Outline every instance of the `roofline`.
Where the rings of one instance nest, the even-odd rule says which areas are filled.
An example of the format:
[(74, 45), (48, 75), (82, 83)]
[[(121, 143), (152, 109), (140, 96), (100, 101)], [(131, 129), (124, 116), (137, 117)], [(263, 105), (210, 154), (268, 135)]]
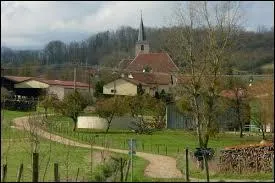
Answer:
[[(51, 86), (59, 86), (70, 87), (74, 87), (74, 85), (69, 85), (55, 84), (51, 84), (47, 83), (44, 79), (33, 78), (29, 78), (29, 79), (22, 81), (18, 82), (17, 84), (31, 80), (37, 81), (48, 85)], [(77, 82), (76, 85), (76, 89), (78, 87), (85, 88), (89, 88), (89, 86), (81, 86), (77, 85)], [(49, 81), (53, 81), (55, 80), (51, 80)], [(63, 80), (58, 80), (61, 81)], [(83, 84), (85, 84), (84, 82)], [(91, 86), (90, 88), (92, 88)]]
[(170, 59), (177, 69), (179, 72), (179, 68), (178, 67), (174, 62), (170, 56), (167, 52), (163, 52), (166, 54), (167, 54)]
[(7, 77), (25, 77), (23, 76), (0, 76), (5, 78), (13, 81), (19, 83), (33, 79), (33, 77), (28, 77), (30, 78), (22, 81), (17, 81), (13, 79)]

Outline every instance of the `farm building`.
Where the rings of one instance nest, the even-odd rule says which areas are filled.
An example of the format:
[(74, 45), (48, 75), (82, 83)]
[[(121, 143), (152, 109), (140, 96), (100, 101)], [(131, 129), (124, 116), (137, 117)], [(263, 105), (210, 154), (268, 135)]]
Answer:
[(163, 90), (167, 93), (169, 93), (171, 88), (175, 85), (175, 78), (171, 75), (164, 73), (152, 73), (132, 72), (127, 75), (126, 74), (122, 74), (121, 78), (115, 80), (104, 85), (103, 88), (103, 94), (108, 94), (125, 95), (132, 96), (137, 95), (139, 85), (141, 85), (144, 92), (149, 94), (152, 96), (154, 96), (156, 92), (160, 92)]
[[(41, 95), (48, 94), (55, 94), (57, 95), (59, 99), (63, 99), (65, 95), (73, 91), (74, 91), (74, 81), (51, 80), (47, 80), (29, 77), (8, 76), (5, 76), (1, 77), (1, 87), (3, 87), (10, 91), (13, 91), (14, 95), (17, 96), (30, 97), (37, 98)], [(81, 93), (93, 93), (93, 89), (91, 87), (89, 90), (89, 85), (85, 83), (77, 82), (76, 83), (76, 89)]]

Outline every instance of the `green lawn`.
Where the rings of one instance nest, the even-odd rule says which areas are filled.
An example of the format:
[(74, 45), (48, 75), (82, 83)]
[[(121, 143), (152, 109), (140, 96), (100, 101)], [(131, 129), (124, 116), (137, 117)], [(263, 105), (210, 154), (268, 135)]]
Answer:
[[(60, 179), (62, 180), (66, 180), (67, 170), (66, 162), (68, 162), (68, 179), (74, 181), (77, 173), (77, 168), (80, 168), (78, 180), (83, 180), (88, 181), (90, 176), (89, 169), (90, 171), (90, 165), (88, 159), (90, 153), (90, 149), (68, 146), (53, 142), (45, 139), (39, 138), (39, 161), (40, 165), (39, 174), (39, 181), (53, 181), (53, 164), (58, 161), (59, 165)], [(24, 166), (22, 180), (20, 181), (31, 181), (32, 172), (31, 165), (32, 158), (31, 157), (31, 143), (27, 140), (29, 140), (28, 135), (22, 131), (9, 127), (13, 124), (11, 122), (14, 118), (26, 116), (30, 113), (26, 112), (10, 111), (4, 110), (4, 120), (3, 124), (4, 128), (1, 134), (1, 143), (2, 147), (1, 156), (1, 165), (6, 162), (8, 167), (7, 176), (7, 181), (16, 181), (17, 170), (22, 162)], [(134, 181), (151, 181), (155, 180), (148, 177), (144, 177), (144, 170), (148, 162), (143, 159), (138, 157), (134, 157), (134, 173), (133, 177)], [(116, 153), (112, 153), (112, 155), (117, 156), (128, 156)], [(47, 169), (46, 174), (45, 172), (48, 161), (49, 161), (49, 165)]]
[[(193, 154), (197, 144), (195, 132), (188, 132), (181, 130), (165, 130), (156, 132), (151, 135), (140, 135), (129, 131), (121, 130), (112, 130), (107, 134), (101, 130), (79, 129), (75, 132), (72, 132), (73, 124), (71, 119), (63, 116), (52, 116), (48, 118), (52, 123), (52, 129), (53, 133), (59, 134), (67, 137), (68, 138), (88, 143), (92, 137), (96, 136), (95, 141), (97, 145), (104, 146), (104, 138), (108, 143), (111, 148), (128, 149), (127, 139), (133, 138), (137, 140), (137, 151), (140, 151), (158, 154), (166, 155), (166, 146), (167, 148), (167, 155), (177, 158), (178, 168), (185, 171), (184, 167), (185, 161), (183, 156), (185, 147), (190, 148), (190, 153)], [(215, 149), (217, 153), (226, 146), (230, 146), (242, 144), (258, 143), (262, 140), (260, 134), (252, 134), (252, 136), (245, 135), (245, 138), (240, 138), (238, 132), (235, 133), (221, 133), (210, 139), (209, 146)], [(210, 178), (223, 180), (226, 179), (250, 179), (269, 180), (273, 177), (271, 173), (245, 173), (241, 175), (228, 173), (224, 174), (220, 173), (216, 173), (216, 169), (212, 169)], [(191, 162), (190, 167), (190, 177), (205, 179), (205, 173), (199, 170), (194, 162)], [(171, 181), (181, 181), (185, 179), (171, 179)], [(271, 134), (268, 135), (269, 141), (272, 137)], [(216, 155), (216, 160), (218, 163), (218, 155)]]
[[(193, 152), (196, 147), (196, 139), (195, 132), (188, 132), (181, 130), (166, 130), (155, 132), (151, 135), (140, 135), (129, 131), (121, 130), (112, 130), (106, 135), (104, 131), (87, 129), (80, 129), (75, 132), (72, 131), (73, 127), (72, 119), (61, 116), (49, 116), (48, 119), (52, 125), (48, 130), (68, 138), (77, 140), (86, 143), (88, 143), (92, 137), (95, 137), (95, 141), (97, 145), (104, 146), (104, 138), (108, 143), (111, 148), (128, 149), (127, 139), (133, 138), (137, 140), (137, 151), (141, 151), (166, 155), (166, 148), (167, 150), (167, 155), (175, 157), (178, 159), (178, 168), (184, 170), (185, 159), (182, 156), (186, 147), (188, 147)], [(29, 167), (28, 173), (24, 174), (25, 180), (29, 180), (31, 173), (30, 157), (29, 152), (30, 147), (28, 143), (23, 143), (26, 134), (18, 130), (10, 128), (13, 133), (8, 136), (4, 132), (1, 139), (5, 147), (10, 147), (8, 151), (8, 167), (12, 181), (14, 180), (19, 163), (24, 161), (24, 166)], [(72, 167), (69, 171), (70, 176), (75, 177), (76, 173), (77, 167), (87, 169), (87, 160), (82, 158), (89, 154), (89, 149), (78, 148), (65, 146), (60, 144), (52, 143), (52, 158), (51, 163), (56, 162), (65, 162), (68, 149), (70, 149), (69, 159), (72, 160)], [(251, 143), (257, 143), (261, 140), (261, 136), (246, 136), (240, 140), (238, 133), (234, 134), (222, 133), (210, 139), (209, 146), (219, 150), (226, 146)], [(148, 162), (142, 158), (135, 157), (134, 166), (134, 181), (182, 181), (185, 179), (155, 179), (144, 177), (144, 170)], [(264, 180), (271, 179), (271, 173), (245, 174), (241, 175), (229, 174), (218, 174), (213, 172), (210, 178), (221, 179), (229, 178), (234, 179), (251, 179), (255, 178)], [(4, 117), (5, 121), (9, 121), (16, 117), (25, 116), (29, 113), (10, 111), (4, 111)], [(197, 169), (194, 163), (190, 163), (190, 177), (205, 178), (205, 174)], [(44, 160), (41, 161), (46, 162), (50, 142), (46, 140), (41, 140), (41, 152), (45, 153)], [(50, 172), (45, 175), (50, 181), (53, 176), (53, 164), (49, 168)], [(88, 178), (88, 172), (80, 169), (81, 174), (80, 176)], [(61, 169), (64, 177), (66, 172), (63, 165), (61, 165)], [(42, 162), (41, 171), (44, 171), (45, 167)], [(20, 140), (22, 141), (7, 141), (11, 139)], [(6, 156), (0, 158), (6, 160)]]
[[(177, 156), (178, 152), (182, 152), (187, 147), (193, 150), (197, 147), (196, 135), (195, 132), (188, 132), (181, 130), (166, 130), (154, 132), (153, 135), (144, 135), (136, 134), (128, 130), (112, 130), (107, 134), (101, 130), (83, 129), (79, 129), (75, 132), (72, 131), (73, 127), (73, 123), (71, 119), (66, 117), (60, 116), (50, 116), (49, 120), (53, 125), (51, 130), (55, 133), (65, 136), (71, 139), (75, 139), (84, 142), (89, 142), (91, 138), (95, 136), (95, 141), (98, 146), (104, 144), (104, 138), (109, 144), (111, 148), (128, 149), (127, 140), (128, 139), (132, 138), (137, 140), (137, 150), (140, 151), (149, 152), (166, 155), (166, 146), (167, 148), (167, 155), (175, 157)], [(218, 134), (216, 137), (212, 137), (209, 142), (209, 146), (217, 150), (222, 149), (226, 146), (231, 146), (240, 144), (257, 143), (261, 142), (261, 136), (256, 134), (252, 136), (245, 136), (244, 138), (240, 138), (238, 133), (235, 134), (223, 133)], [(268, 135), (269, 138), (272, 138), (271, 135)]]
[(29, 112), (11, 111), (7, 110), (3, 110), (2, 115), (3, 113), (3, 119), (2, 117), (3, 123), (1, 123), (1, 139), (7, 139), (14, 138), (18, 138), (20, 134), (21, 136), (25, 133), (21, 131), (10, 127), (13, 126), (12, 119), (19, 117), (21, 117), (26, 116), (30, 114)]

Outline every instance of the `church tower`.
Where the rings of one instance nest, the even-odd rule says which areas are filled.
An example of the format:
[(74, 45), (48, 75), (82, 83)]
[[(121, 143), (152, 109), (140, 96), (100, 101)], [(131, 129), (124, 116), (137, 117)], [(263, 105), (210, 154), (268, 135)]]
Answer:
[(138, 40), (136, 43), (135, 52), (136, 52), (136, 56), (140, 53), (149, 53), (149, 43), (150, 42), (146, 41), (146, 38), (143, 24), (142, 15), (141, 13), (141, 20), (139, 29)]

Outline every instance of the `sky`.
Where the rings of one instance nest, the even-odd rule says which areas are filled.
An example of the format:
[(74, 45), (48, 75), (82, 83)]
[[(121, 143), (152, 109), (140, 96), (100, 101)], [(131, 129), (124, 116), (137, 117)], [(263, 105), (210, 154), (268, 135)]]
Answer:
[[(168, 26), (172, 16), (175, 5), (175, 2), (169, 1), (114, 1), (43, 1), (1, 1), (1, 47), (4, 46), (14, 49), (41, 49), (49, 42), (53, 40), (60, 40), (66, 43), (73, 41), (78, 41), (86, 39), (96, 33), (109, 30), (115, 30), (121, 26), (130, 26), (134, 28), (139, 28), (141, 10), (145, 27), (159, 27)], [(274, 26), (274, 1), (246, 1), (242, 5), (245, 19), (244, 27), (248, 30), (256, 30), (259, 25), (269, 27)]]

